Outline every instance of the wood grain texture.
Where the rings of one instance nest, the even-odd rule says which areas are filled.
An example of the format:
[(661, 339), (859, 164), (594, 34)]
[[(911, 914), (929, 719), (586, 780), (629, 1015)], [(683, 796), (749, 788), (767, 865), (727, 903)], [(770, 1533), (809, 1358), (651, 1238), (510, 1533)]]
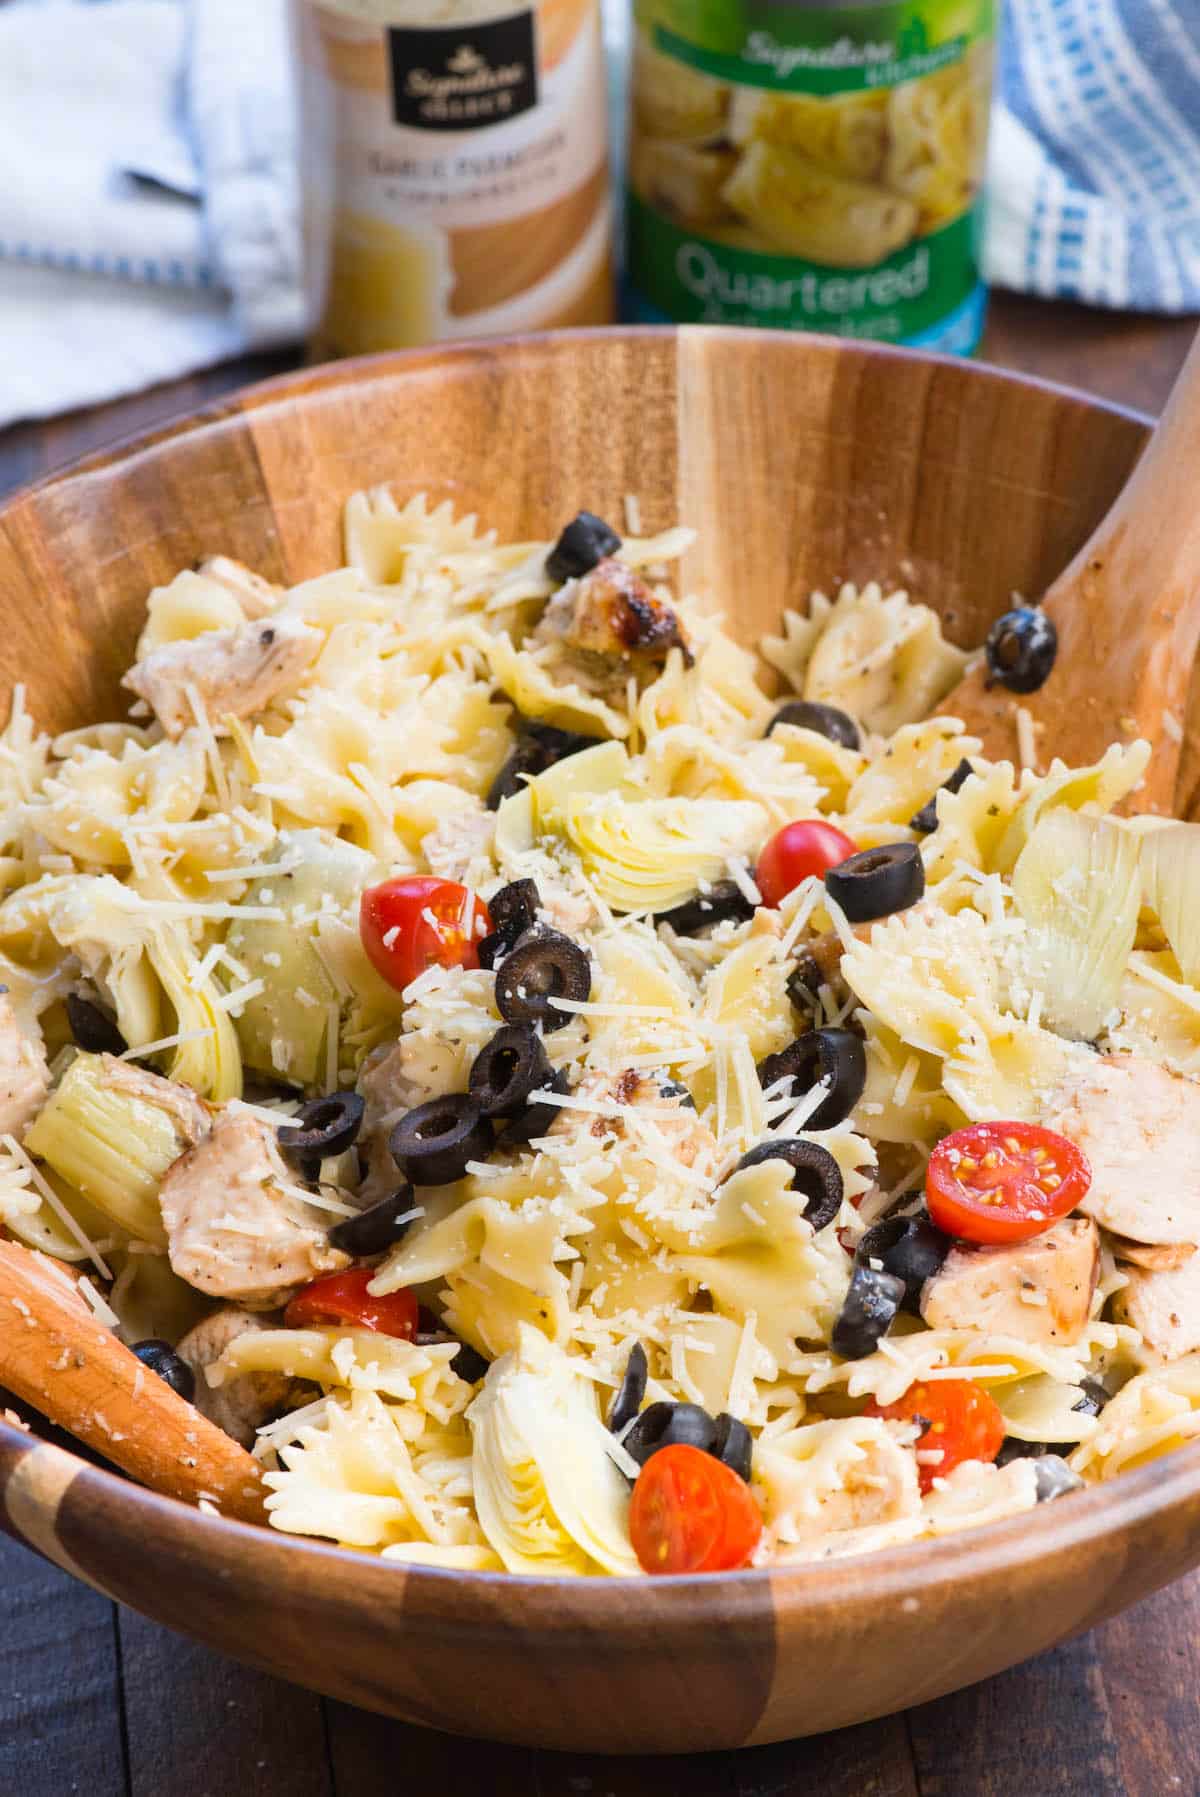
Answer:
[[(0, 673), (29, 679), (32, 706), (58, 727), (116, 703), (114, 678), (137, 628), (147, 588), (203, 553), (223, 549), (290, 580), (335, 560), (337, 506), (354, 487), (391, 478), (401, 496), (424, 487), (475, 510), (504, 533), (551, 532), (580, 503), (617, 511), (624, 492), (638, 492), (650, 526), (689, 512), (709, 543), (691, 570), (751, 642), (812, 586), (867, 571), (904, 579), (943, 611), (958, 640), (974, 641), (1014, 586), (1035, 591), (1065, 565), (1118, 492), (1146, 437), (1143, 424), (1075, 397), (980, 370), (842, 344), (697, 331), (632, 338), (620, 333), (399, 357), (304, 374), (220, 405), (190, 428), (166, 425), (147, 444), (94, 457), (75, 472), (18, 497), (0, 516), (0, 600), (13, 618)], [(638, 1588), (635, 1603), (616, 1582), (568, 1586), (409, 1571), (212, 1520), (86, 1468), (58, 1494), (49, 1549), (137, 1607), (262, 1667), (419, 1723), (602, 1751), (697, 1751), (824, 1729), (936, 1696), (1088, 1625), (1200, 1560), (1200, 1460), (1186, 1453), (1100, 1493), (973, 1536), (835, 1567)], [(812, 1766), (886, 1792), (914, 1790), (910, 1769), (867, 1772), (856, 1741), (889, 1754), (904, 1734), (885, 1722), (829, 1737)], [(712, 1791), (803, 1789), (783, 1748), (702, 1762)], [(1, 1429), (0, 1479), (18, 1476), (29, 1442)], [(510, 1776), (549, 1790), (545, 1763), (514, 1748)], [(1080, 1703), (1090, 1684), (1072, 1674), (1063, 1689)]]
[(194, 1502), (203, 1497), (229, 1515), (255, 1522), (264, 1518), (260, 1469), (248, 1452), (145, 1369), (133, 1353), (99, 1322), (76, 1289), (69, 1271), (13, 1242), (0, 1239), (0, 1375), (14, 1394), (128, 1473), (166, 1494)]
[(1016, 758), (1016, 712), (1021, 705), (1032, 719), (1043, 764), (1055, 752), (1072, 767), (1093, 764), (1115, 738), (1139, 736), (1150, 742), (1154, 752), (1145, 776), (1128, 808), (1169, 814), (1178, 809), (1177, 785), (1191, 677), (1200, 635), (1200, 534), (1195, 527), (1195, 494), (1200, 482), (1200, 339), (1181, 372), (1163, 417), (1122, 494), (1070, 563), (1044, 592), (1020, 588), (1029, 598), (1040, 598), (1058, 633), (1058, 655), (1048, 678), (1037, 692), (1017, 698), (1002, 685), (992, 685), (986, 669), (976, 669), (943, 701), (946, 712), (961, 717), (991, 758)]

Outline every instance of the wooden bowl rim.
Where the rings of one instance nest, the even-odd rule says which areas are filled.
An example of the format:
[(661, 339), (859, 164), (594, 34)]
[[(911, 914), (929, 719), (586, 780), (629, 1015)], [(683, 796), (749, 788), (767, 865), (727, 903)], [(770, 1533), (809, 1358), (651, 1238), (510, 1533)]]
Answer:
[(49, 469), (45, 473), (8, 491), (0, 502), (0, 522), (19, 505), (57, 485), (102, 471), (121, 461), (134, 459), (180, 436), (205, 432), (235, 420), (244, 409), (307, 398), (357, 378), (431, 370), (444, 364), (472, 364), (481, 352), (522, 351), (552, 357), (580, 344), (631, 344), (641, 340), (669, 341), (692, 335), (740, 343), (759, 341), (825, 357), (852, 358), (862, 363), (915, 362), (956, 371), (969, 381), (1039, 392), (1068, 400), (1084, 409), (1152, 429), (1156, 421), (1152, 416), (1121, 403), (1100, 398), (1070, 384), (948, 354), (859, 339), (841, 339), (822, 334), (743, 327), (689, 325), (589, 326), (466, 340), (410, 349), (375, 352), (284, 372), (237, 388), (197, 408), (182, 408), (148, 429), (131, 432)]
[[(1200, 1498), (1200, 1441), (1113, 1480), (1021, 1515), (945, 1536), (831, 1561), (814, 1560), (756, 1570), (654, 1581), (654, 1598), (673, 1627), (704, 1622), (715, 1590), (761, 1590), (768, 1579), (781, 1617), (835, 1608), (845, 1598), (875, 1597), (882, 1602), (1045, 1560), (1184, 1507)], [(550, 359), (582, 344), (615, 345), (696, 335), (745, 343), (756, 339), (802, 354), (877, 364), (914, 361), (957, 370), (965, 380), (1057, 395), (1086, 410), (1151, 428), (1154, 421), (1145, 414), (1046, 379), (924, 351), (802, 333), (703, 326), (615, 326), (518, 335), (369, 355), (273, 376), (73, 459), (9, 493), (0, 506), (0, 521), (34, 495), (140, 458), (180, 436), (218, 430), (246, 409), (313, 398), (344, 383), (474, 364), (481, 354), (520, 352)], [(173, 1498), (162, 1496), (59, 1448), (52, 1450), (75, 1463), (82, 1496), (104, 1511), (118, 1510), (131, 1542), (150, 1529), (196, 1559), (244, 1563), (251, 1556), (268, 1576), (285, 1576), (298, 1554), (326, 1575), (328, 1591), (384, 1602), (394, 1595), (396, 1573), (418, 1581), (432, 1596), (465, 1580), (523, 1589), (527, 1624), (559, 1627), (579, 1611), (562, 1607), (563, 1592), (581, 1593), (579, 1579), (459, 1570), (386, 1561), (333, 1544), (209, 1515)], [(641, 1632), (646, 1620), (628, 1601), (629, 1590), (646, 1590), (642, 1578), (622, 1577), (586, 1581), (588, 1611), (596, 1626), (621, 1634)], [(39, 1440), (0, 1417), (0, 1472), (12, 1472)], [(53, 1505), (42, 1504), (51, 1524)]]

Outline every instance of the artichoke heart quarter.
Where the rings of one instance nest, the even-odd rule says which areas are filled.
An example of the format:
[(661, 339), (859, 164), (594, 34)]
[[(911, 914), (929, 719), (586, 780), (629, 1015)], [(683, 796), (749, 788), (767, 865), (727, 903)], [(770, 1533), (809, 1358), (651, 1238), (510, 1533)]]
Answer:
[(765, 837), (769, 821), (763, 808), (753, 801), (670, 798), (631, 800), (610, 793), (569, 803), (564, 821), (566, 836), (579, 855), (584, 870), (605, 902), (619, 912), (667, 910), (696, 891), (703, 883), (725, 876), (730, 856), (755, 854)]
[(475, 1499), (480, 1522), (488, 1541), (510, 1572), (546, 1575), (636, 1574), (639, 1569), (627, 1532), (628, 1490), (612, 1456), (613, 1441), (599, 1416), (593, 1387), (574, 1362), (533, 1327), (522, 1325), (517, 1349), (495, 1361), (466, 1416), (473, 1434)]
[(1044, 1022), (1062, 1036), (1087, 1041), (1100, 1034), (1116, 1005), (1120, 985), (1135, 939), (1140, 898), (1137, 838), (1107, 819), (1082, 815), (1059, 806), (1041, 816), (1019, 857), (1011, 879), (1018, 912), (1030, 931), (1025, 957), (1029, 979), (1044, 994)]

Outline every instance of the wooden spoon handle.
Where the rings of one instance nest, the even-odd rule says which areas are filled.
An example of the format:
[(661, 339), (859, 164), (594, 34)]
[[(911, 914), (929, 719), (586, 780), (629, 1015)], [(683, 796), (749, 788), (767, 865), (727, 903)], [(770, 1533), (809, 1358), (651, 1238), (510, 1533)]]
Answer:
[(1173, 807), (1189, 681), (1200, 638), (1200, 338), (1198, 334), (1162, 418), (1129, 481), (1100, 525), (1045, 595), (1045, 610), (1058, 627), (1059, 645), (1054, 670), (1040, 691), (1022, 698), (999, 686), (984, 690), (982, 668), (969, 675), (939, 707), (945, 714), (961, 717), (992, 757), (1015, 759), (1017, 707), (1026, 706), (1034, 721), (1039, 764), (1045, 766), (1055, 754), (1073, 766), (1094, 762), (1111, 742), (1146, 736), (1156, 751), (1143, 785), (1130, 803), (1135, 810), (1169, 812)]
[(194, 1503), (205, 1497), (225, 1515), (259, 1523), (265, 1520), (260, 1468), (251, 1456), (150, 1371), (97, 1320), (69, 1277), (55, 1263), (9, 1241), (0, 1241), (0, 1384), (151, 1489)]

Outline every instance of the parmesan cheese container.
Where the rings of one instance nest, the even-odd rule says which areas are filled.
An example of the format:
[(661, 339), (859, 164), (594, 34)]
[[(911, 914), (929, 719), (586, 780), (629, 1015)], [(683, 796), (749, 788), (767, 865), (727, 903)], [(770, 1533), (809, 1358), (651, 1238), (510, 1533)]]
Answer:
[(991, 90), (995, 0), (893, 0), (869, 6), (834, 0), (636, 0), (626, 244), (630, 310), (641, 321), (732, 323), (821, 331), (970, 353), (981, 333), (986, 294), (979, 273), (983, 177)]
[(305, 264), (311, 350), (322, 358), (469, 336), (608, 322), (614, 315), (604, 62), (597, 0), (293, 0), (305, 206)]

